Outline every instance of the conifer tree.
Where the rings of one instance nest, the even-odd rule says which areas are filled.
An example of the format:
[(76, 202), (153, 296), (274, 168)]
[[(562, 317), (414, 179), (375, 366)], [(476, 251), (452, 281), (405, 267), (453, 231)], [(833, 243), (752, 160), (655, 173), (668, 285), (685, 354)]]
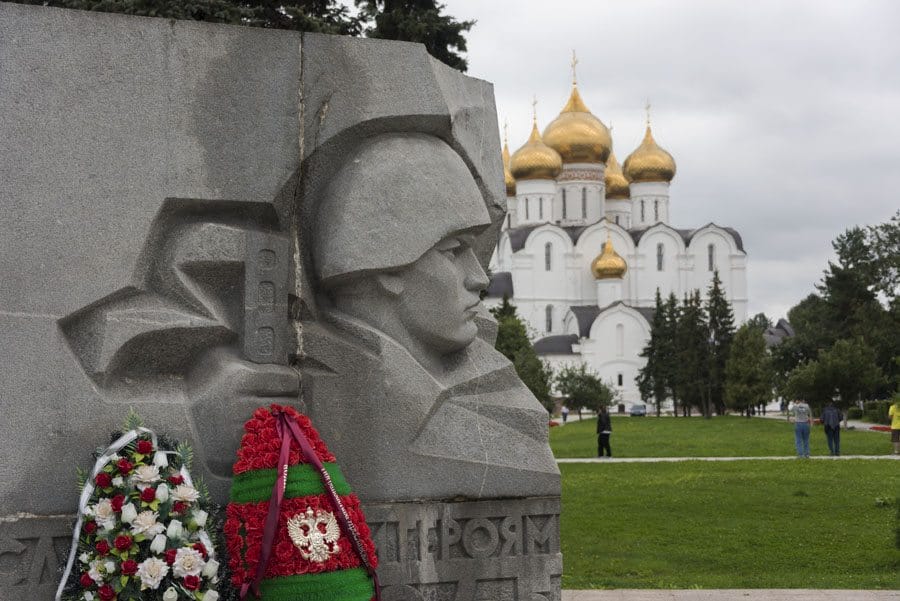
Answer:
[(657, 287), (655, 302), (655, 310), (651, 327), (650, 337), (640, 356), (646, 360), (646, 364), (639, 370), (636, 380), (642, 399), (646, 401), (652, 398), (656, 408), (657, 417), (661, 414), (661, 407), (667, 396), (666, 379), (666, 358), (665, 354), (670, 341), (665, 339), (667, 334), (666, 327), (666, 315), (660, 292)]
[(498, 330), (495, 348), (512, 362), (515, 369), (520, 378), (543, 406), (550, 412), (553, 408), (553, 402), (550, 393), (550, 387), (552, 376), (552, 370), (538, 357), (528, 336), (525, 325), (518, 316), (515, 306), (509, 302), (508, 296), (504, 295), (502, 304), (490, 310), (498, 323)]
[(734, 320), (732, 308), (723, 291), (718, 273), (716, 269), (708, 293), (706, 308), (707, 320), (709, 331), (709, 367), (708, 372), (710, 401), (720, 415), (725, 413), (725, 401), (724, 397), (725, 381), (725, 371), (731, 342), (734, 336)]
[(661, 322), (663, 329), (659, 338), (660, 342), (658, 351), (659, 361), (659, 370), (662, 376), (667, 395), (673, 400), (673, 415), (678, 416), (678, 402), (680, 398), (678, 387), (678, 351), (677, 342), (678, 326), (681, 316), (681, 310), (674, 292), (672, 291), (663, 306), (664, 318)]
[(681, 399), (688, 409), (693, 406), (700, 407), (705, 418), (711, 417), (711, 409), (709, 401), (709, 379), (708, 374), (709, 352), (708, 328), (705, 312), (699, 290), (695, 290), (692, 294), (688, 295), (683, 302), (680, 317), (677, 323), (675, 340), (677, 347), (676, 355), (678, 359), (675, 381)]

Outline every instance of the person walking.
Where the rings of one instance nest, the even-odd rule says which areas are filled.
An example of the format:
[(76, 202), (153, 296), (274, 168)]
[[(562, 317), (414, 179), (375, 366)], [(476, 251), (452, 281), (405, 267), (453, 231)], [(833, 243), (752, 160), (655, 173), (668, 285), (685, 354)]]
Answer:
[(888, 414), (889, 418), (891, 418), (891, 439), (895, 455), (900, 455), (900, 397), (895, 397), (895, 402), (889, 407)]
[(601, 405), (597, 421), (598, 447), (598, 457), (603, 457), (605, 452), (608, 457), (612, 458), (610, 443), (610, 439), (612, 427), (610, 416), (605, 405)]
[(563, 423), (564, 425), (567, 421), (567, 420), (569, 413), (569, 408), (565, 405), (564, 404), (561, 408), (561, 415)]
[(789, 414), (789, 421), (794, 423), (796, 453), (798, 457), (809, 458), (810, 454), (809, 447), (809, 439), (812, 420), (811, 410), (808, 404), (802, 400), (795, 400)]
[(840, 425), (843, 418), (842, 412), (836, 407), (832, 401), (829, 401), (823, 411), (821, 416), (821, 420), (823, 424), (829, 450), (832, 456), (840, 456)]

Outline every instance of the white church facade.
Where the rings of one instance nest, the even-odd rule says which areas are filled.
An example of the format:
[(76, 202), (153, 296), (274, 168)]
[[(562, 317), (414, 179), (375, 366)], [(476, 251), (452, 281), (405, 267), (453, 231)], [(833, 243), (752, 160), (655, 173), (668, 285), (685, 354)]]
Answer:
[(553, 367), (583, 362), (619, 393), (620, 402), (626, 406), (641, 401), (635, 378), (644, 361), (639, 355), (648, 340), (657, 289), (664, 298), (672, 292), (680, 299), (697, 288), (705, 293), (717, 271), (738, 323), (747, 319), (746, 253), (737, 230), (710, 223), (687, 229), (671, 224), (669, 189), (676, 172), (675, 159), (655, 142), (648, 120), (644, 139), (620, 167), (612, 149), (612, 138), (606, 126), (587, 109), (574, 82), (571, 95), (558, 117), (540, 134), (535, 117), (529, 140), (510, 157), (508, 144), (503, 145), (508, 211), (490, 267), (491, 282), (485, 304), (495, 307), (506, 294), (534, 334), (536, 352)]

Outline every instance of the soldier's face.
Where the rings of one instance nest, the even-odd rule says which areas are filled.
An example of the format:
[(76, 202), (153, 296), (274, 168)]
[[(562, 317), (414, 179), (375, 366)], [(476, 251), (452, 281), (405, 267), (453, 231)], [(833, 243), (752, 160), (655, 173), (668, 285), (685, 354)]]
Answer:
[(412, 264), (394, 274), (403, 287), (397, 299), (400, 320), (411, 336), (421, 344), (441, 355), (463, 349), (473, 342), (477, 334), (477, 327), (474, 321), (480, 302), (480, 293), (488, 284), (488, 279), (473, 251), (474, 234), (456, 234), (443, 239)]

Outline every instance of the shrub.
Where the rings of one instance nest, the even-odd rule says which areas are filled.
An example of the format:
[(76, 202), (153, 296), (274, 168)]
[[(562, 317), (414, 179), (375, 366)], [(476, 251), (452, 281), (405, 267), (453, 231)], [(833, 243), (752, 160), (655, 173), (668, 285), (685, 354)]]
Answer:
[(847, 419), (858, 420), (862, 418), (864, 413), (862, 409), (858, 407), (850, 407), (847, 412)]
[(864, 404), (863, 415), (862, 419), (867, 422), (886, 425), (891, 424), (888, 415), (888, 410), (893, 401), (888, 400), (877, 400), (873, 401), (866, 401)]

